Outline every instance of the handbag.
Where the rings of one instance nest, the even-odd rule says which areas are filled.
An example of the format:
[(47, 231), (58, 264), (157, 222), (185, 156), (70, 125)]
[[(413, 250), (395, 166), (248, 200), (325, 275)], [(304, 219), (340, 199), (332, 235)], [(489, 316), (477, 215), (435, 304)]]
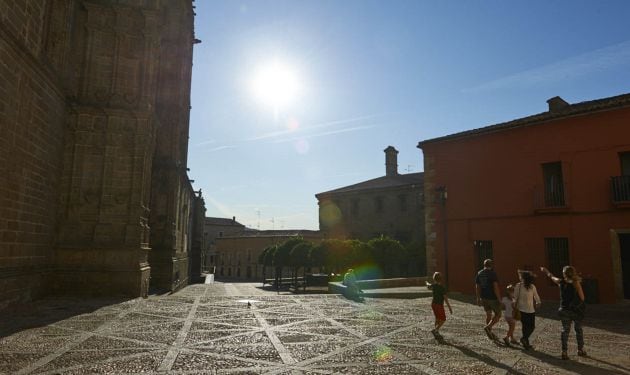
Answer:
[(520, 321), (521, 319), (521, 315), (520, 310), (517, 310), (519, 309), (515, 307), (517, 306), (513, 306), (512, 318), (515, 320)]
[(519, 296), (517, 297), (515, 297), (515, 301), (517, 301), (512, 304), (513, 309), (512, 310), (512, 318), (517, 321), (520, 321), (521, 319), (521, 313), (519, 309), (518, 308), (518, 300), (520, 297), (520, 283), (518, 287)]

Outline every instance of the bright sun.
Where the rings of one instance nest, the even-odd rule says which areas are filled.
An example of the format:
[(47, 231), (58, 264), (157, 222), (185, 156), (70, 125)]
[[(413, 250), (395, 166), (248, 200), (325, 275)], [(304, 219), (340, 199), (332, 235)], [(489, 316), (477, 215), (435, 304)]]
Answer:
[(274, 61), (259, 68), (254, 77), (252, 84), (252, 90), (257, 99), (265, 106), (272, 107), (276, 114), (280, 110), (290, 105), (299, 95), (301, 88), (301, 84), (298, 76), (295, 70), (289, 66), (278, 61)]

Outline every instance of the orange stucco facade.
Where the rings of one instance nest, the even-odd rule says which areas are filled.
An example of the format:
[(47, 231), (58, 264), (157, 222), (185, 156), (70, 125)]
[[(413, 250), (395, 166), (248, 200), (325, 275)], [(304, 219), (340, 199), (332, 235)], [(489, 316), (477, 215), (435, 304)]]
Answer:
[[(554, 262), (566, 262), (566, 258), (552, 260), (557, 254), (549, 246), (558, 238), (568, 245), (565, 255), (587, 281), (590, 294), (600, 303), (613, 303), (628, 297), (627, 282), (630, 270), (627, 264), (630, 249), (619, 239), (630, 234), (630, 205), (626, 196), (613, 197), (610, 178), (622, 175), (622, 154), (630, 152), (630, 97), (604, 108), (593, 106), (593, 110), (570, 106), (563, 112), (542, 114), (508, 123), (421, 142), (418, 146), (424, 152), (425, 174), (425, 199), (428, 272), (447, 270), (450, 289), (474, 295), (474, 277), (482, 254), (476, 245), (484, 241), (490, 248), (502, 290), (509, 283), (517, 283), (517, 268), (537, 270), (541, 266), (549, 267)], [(538, 271), (537, 287), (543, 299), (558, 299), (558, 289)], [(560, 202), (549, 202), (548, 195), (550, 182), (563, 189)], [(559, 182), (545, 174), (545, 165), (555, 164), (560, 172)]]

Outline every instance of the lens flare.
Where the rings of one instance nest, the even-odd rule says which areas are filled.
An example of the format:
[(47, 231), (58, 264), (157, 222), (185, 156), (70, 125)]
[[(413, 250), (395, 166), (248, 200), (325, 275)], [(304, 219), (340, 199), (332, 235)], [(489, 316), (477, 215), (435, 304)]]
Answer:
[(341, 211), (337, 205), (332, 202), (323, 203), (323, 204), (320, 210), (320, 220), (327, 226), (332, 226), (340, 222), (342, 216)]
[(374, 357), (377, 362), (388, 362), (392, 360), (393, 358), (392, 349), (387, 346), (383, 345), (378, 348), (377, 349), (374, 354)]

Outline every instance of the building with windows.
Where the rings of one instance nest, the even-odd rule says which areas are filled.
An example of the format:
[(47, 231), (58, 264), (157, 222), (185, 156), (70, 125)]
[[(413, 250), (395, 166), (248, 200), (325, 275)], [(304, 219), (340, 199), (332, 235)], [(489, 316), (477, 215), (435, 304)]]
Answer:
[[(404, 244), (414, 244), (424, 259), (424, 206), (423, 173), (398, 174), (397, 151), (393, 146), (389, 146), (384, 150), (385, 154), (386, 175), (384, 176), (333, 190), (316, 194), (319, 206), (319, 220), (320, 230), (325, 238), (356, 239), (365, 241), (380, 236), (386, 236), (400, 241)], [(424, 264), (419, 267), (423, 274)]]
[[(559, 276), (563, 265), (574, 265), (585, 279), (586, 296), (593, 301), (608, 303), (630, 298), (630, 94), (573, 104), (569, 104), (558, 96), (548, 100), (548, 111), (535, 115), (499, 124), (423, 141), (418, 144), (424, 154), (424, 180), (428, 270), (445, 272), (450, 289), (474, 294), (473, 277), (484, 258), (493, 258), (502, 285), (517, 281), (517, 268), (537, 270), (539, 266), (545, 266)], [(542, 298), (558, 299), (557, 288), (541, 277), (537, 285)]]
[(213, 273), (214, 271), (213, 267), (215, 263), (214, 259), (216, 256), (216, 240), (224, 236), (228, 236), (243, 232), (247, 229), (246, 226), (236, 221), (236, 217), (229, 218), (205, 217), (203, 228), (204, 246), (202, 257), (202, 268), (206, 271)]
[[(263, 250), (269, 246), (278, 245), (292, 238), (299, 236), (313, 243), (319, 243), (321, 237), (319, 231), (303, 230), (246, 230), (239, 233), (233, 234), (225, 234), (224, 236), (216, 238), (216, 253), (210, 266), (216, 270), (215, 276), (219, 279), (224, 278), (248, 280), (261, 280), (264, 274), (263, 265), (258, 263), (258, 259)], [(286, 267), (284, 276), (290, 277), (289, 269)], [(271, 277), (271, 270), (267, 269), (267, 277)]]

